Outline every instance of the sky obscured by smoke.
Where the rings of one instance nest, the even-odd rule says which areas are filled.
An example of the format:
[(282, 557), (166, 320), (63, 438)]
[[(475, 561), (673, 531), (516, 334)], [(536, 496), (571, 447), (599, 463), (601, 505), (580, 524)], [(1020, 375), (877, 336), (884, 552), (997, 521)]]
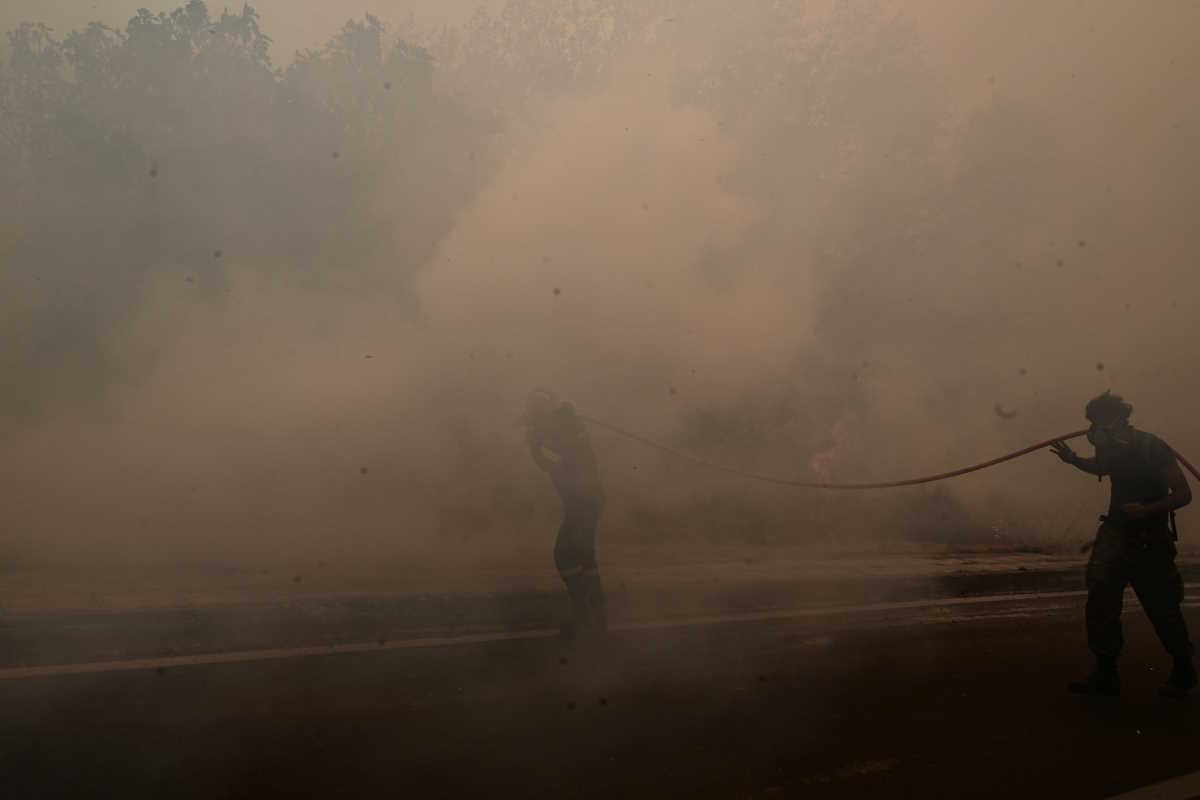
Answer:
[[(810, 3), (601, 2), (571, 10), (546, 0), (515, 0), (472, 18), (473, 4), (261, 3), (261, 19), (191, 7), (164, 38), (152, 19), (126, 39), (82, 38), (63, 62), (10, 45), (2, 79), (6, 106), (0, 314), (6, 384), (0, 408), (3, 552), (18, 559), (223, 560), (495, 551), (551, 539), (556, 499), (529, 461), (513, 422), (530, 387), (551, 386), (588, 413), (718, 461), (805, 479), (877, 480), (960, 466), (1080, 426), (1085, 400), (1110, 386), (1135, 403), (1135, 419), (1186, 453), (1200, 451), (1200, 434), (1190, 413), (1199, 349), (1189, 306), (1198, 289), (1192, 217), (1200, 204), (1198, 61), (1191, 43), (1200, 17), (1195, 4), (1083, 4)], [(615, 548), (642, 542), (827, 543), (1074, 544), (1087, 537), (1101, 488), (1042, 455), (936, 488), (866, 496), (787, 492), (705, 474), (595, 432), (612, 502), (602, 537)], [(101, 1), (93, 13), (46, 4), (58, 40), (94, 16), (118, 23), (134, 9)], [(2, 18), (9, 26), (44, 15), (17, 6)], [(276, 44), (256, 51), (254, 24)]]

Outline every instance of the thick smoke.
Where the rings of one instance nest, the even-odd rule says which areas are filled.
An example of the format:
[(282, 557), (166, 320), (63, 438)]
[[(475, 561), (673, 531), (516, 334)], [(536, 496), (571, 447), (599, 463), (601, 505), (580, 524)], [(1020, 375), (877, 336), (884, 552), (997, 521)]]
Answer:
[[(145, 52), (91, 35), (57, 64), (43, 42), (33, 65), (14, 38), (1, 78), (8, 117), (4, 238), (5, 416), (3, 551), (26, 560), (212, 560), (419, 557), (482, 568), (491, 558), (544, 557), (557, 503), (524, 452), (514, 420), (529, 388), (550, 385), (586, 412), (718, 461), (794, 477), (864, 481), (950, 468), (1079, 426), (1083, 401), (1110, 386), (1134, 401), (1137, 419), (1185, 452), (1200, 450), (1188, 410), (1196, 345), (1185, 299), (1197, 291), (1189, 244), (1200, 175), (1188, 151), (1200, 121), (1194, 102), (1197, 63), (1184, 35), (1192, 7), (1091, 11), (1087, 19), (1037, 14), (859, 2), (816, 4), (806, 11), (765, 3), (600, 3), (576, 20), (550, 2), (514, 1), (491, 14), (447, 16), (386, 30), (362, 10), (402, 21), (398, 7), (339, 8), (357, 20), (324, 48), (293, 61), (290, 51), (329, 39), (312, 16), (265, 6), (257, 25), (280, 40), (266, 62), (246, 15), (180, 13), (195, 55), (147, 70), (121, 58)], [(869, 497), (786, 492), (692, 469), (595, 431), (612, 501), (604, 547), (796, 544), (879, 548), (910, 543), (1071, 546), (1086, 537), (1100, 488), (1041, 455), (945, 486)], [(162, 75), (143, 95), (85, 83), (86, 75)]]

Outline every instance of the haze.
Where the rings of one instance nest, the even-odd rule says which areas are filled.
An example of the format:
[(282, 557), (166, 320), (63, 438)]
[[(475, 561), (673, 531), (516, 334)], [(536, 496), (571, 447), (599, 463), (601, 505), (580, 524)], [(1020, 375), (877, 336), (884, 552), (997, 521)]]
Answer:
[[(148, 17), (125, 38), (98, 30), (67, 40), (94, 18), (122, 31), (139, 4), (101, 0), (98, 4), (7, 2), (0, 23), (48, 20), (53, 40), (30, 28), (10, 39), (0, 80), (0, 361), (5, 379), (0, 401), (0, 557), (10, 563), (439, 558), (476, 567), (511, 551), (549, 552), (558, 501), (530, 463), (514, 421), (530, 388), (549, 385), (584, 412), (718, 462), (800, 478), (880, 480), (961, 466), (1082, 426), (1082, 404), (1108, 387), (1134, 402), (1136, 423), (1200, 458), (1200, 431), (1191, 412), (1200, 346), (1190, 309), (1199, 289), (1193, 215), (1200, 202), (1200, 56), (1193, 45), (1200, 7), (1190, 2), (984, 4), (849, 2), (802, 4), (603, 0), (578, 17), (548, 0), (499, 1), (477, 16), (471, 2), (261, 2), (258, 41), (250, 12), (190, 4), (173, 26)], [(600, 536), (608, 554), (645, 546), (759, 548), (779, 544), (883, 550), (918, 545), (1073, 548), (1089, 536), (1105, 490), (1040, 454), (935, 488), (856, 496), (781, 490), (702, 471), (593, 431), (613, 505)]]

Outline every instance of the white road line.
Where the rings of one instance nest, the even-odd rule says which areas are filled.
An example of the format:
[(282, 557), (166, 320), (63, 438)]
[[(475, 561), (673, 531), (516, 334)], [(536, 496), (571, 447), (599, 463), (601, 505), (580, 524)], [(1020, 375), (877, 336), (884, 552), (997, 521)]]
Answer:
[(1200, 797), (1200, 771), (1148, 786), (1133, 790), (1108, 799), (1110, 800), (1194, 800)]
[[(46, 666), (0, 668), (0, 680), (13, 680), (43, 677), (119, 672), (203, 665), (228, 664), (343, 654), (443, 647), (520, 640), (548, 639), (560, 635), (557, 629), (536, 629), (520, 631), (503, 631), (451, 636), (282, 648), (109, 661), (72, 663)], [(1087, 595), (1082, 591), (1009, 594), (948, 598), (855, 605), (710, 615), (685, 618), (626, 623), (612, 626), (613, 631), (641, 631), (741, 623), (760, 622), (920, 609), (931, 609), (1077, 597)]]
[(836, 606), (701, 616), (683, 619), (650, 621), (613, 626), (614, 630), (628, 630), (632, 631), (701, 626), (730, 623), (768, 621), (834, 616), (841, 614), (855, 614), (905, 610), (941, 608), (969, 605), (1078, 597), (1087, 596), (1085, 591), (1008, 594), (891, 602), (848, 606)]
[(557, 630), (540, 629), (514, 632), (495, 632), (447, 637), (429, 637), (390, 641), (307, 646), (192, 655), (96, 662), (87, 662), (35, 667), (0, 668), (0, 680), (53, 676), (130, 671), (185, 666), (241, 663), (246, 662), (365, 652), (426, 648), (512, 640), (549, 638), (559, 635)]

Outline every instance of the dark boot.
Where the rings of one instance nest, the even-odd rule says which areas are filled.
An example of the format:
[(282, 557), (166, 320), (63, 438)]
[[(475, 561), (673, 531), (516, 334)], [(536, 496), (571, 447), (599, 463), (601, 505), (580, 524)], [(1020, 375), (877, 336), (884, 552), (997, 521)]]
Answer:
[(1159, 690), (1160, 695), (1176, 699), (1182, 699), (1188, 697), (1191, 690), (1197, 686), (1197, 673), (1191, 658), (1187, 657), (1176, 659), (1171, 673), (1167, 680)]
[(1068, 687), (1069, 691), (1073, 693), (1097, 697), (1117, 697), (1120, 693), (1120, 682), (1119, 675), (1116, 669), (1115, 659), (1110, 658), (1098, 657), (1096, 668), (1085, 680), (1073, 682)]

